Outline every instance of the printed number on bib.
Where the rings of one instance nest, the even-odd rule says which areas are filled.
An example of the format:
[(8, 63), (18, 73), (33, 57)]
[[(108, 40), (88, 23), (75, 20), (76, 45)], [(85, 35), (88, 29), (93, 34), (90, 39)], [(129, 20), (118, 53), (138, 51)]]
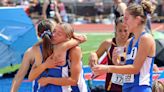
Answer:
[(119, 74), (113, 73), (112, 75), (111, 82), (115, 84), (122, 85), (123, 85), (123, 74)]
[(124, 83), (133, 83), (134, 81), (134, 74), (125, 74), (124, 77)]

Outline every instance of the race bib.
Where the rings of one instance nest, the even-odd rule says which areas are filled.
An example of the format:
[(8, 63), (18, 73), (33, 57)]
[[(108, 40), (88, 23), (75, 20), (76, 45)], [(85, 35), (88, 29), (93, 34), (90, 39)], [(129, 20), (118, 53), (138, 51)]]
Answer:
[(132, 59), (133, 60), (134, 60), (137, 54), (137, 47), (133, 47), (130, 54), (127, 54), (126, 60)]
[(134, 74), (125, 74), (124, 77), (124, 83), (133, 83), (134, 81)]
[(123, 85), (123, 74), (119, 74), (113, 73), (112, 75), (111, 82), (115, 84), (122, 85)]

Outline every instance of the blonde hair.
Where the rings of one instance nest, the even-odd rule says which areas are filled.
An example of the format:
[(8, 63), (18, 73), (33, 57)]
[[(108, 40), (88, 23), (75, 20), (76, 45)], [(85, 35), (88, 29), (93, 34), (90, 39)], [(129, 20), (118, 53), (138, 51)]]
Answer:
[(158, 80), (155, 80), (153, 84), (152, 91), (153, 92), (164, 92), (164, 83)]
[(60, 23), (61, 27), (64, 31), (69, 39), (71, 39), (73, 36), (74, 30), (72, 26), (70, 24), (66, 23), (61, 23), (61, 25)]
[(135, 17), (140, 16), (142, 19), (141, 23), (144, 24), (146, 23), (147, 14), (152, 14), (153, 10), (152, 9), (152, 3), (148, 0), (144, 0), (140, 3), (142, 4), (135, 4), (137, 3), (130, 4), (127, 8), (127, 9), (131, 15)]

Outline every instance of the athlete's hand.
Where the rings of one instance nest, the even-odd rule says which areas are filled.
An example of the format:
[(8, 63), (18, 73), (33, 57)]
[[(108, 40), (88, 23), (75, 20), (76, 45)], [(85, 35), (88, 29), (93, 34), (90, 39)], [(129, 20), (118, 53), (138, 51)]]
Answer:
[(40, 85), (41, 86), (46, 86), (48, 83), (48, 78), (44, 77), (43, 77), (39, 79), (38, 82)]
[(98, 60), (97, 54), (94, 52), (93, 51), (90, 55), (89, 60), (89, 66), (92, 67), (97, 64)]
[(118, 53), (116, 48), (114, 48), (112, 55), (112, 61), (117, 63), (118, 65), (120, 61), (118, 61)]
[(53, 58), (53, 54), (49, 56), (44, 63), (47, 69), (48, 68), (54, 68), (61, 64), (62, 63), (64, 62), (62, 61), (55, 61)]
[(109, 68), (108, 65), (95, 65), (93, 68), (92, 66), (92, 70), (95, 75), (101, 75), (109, 72)]
[(87, 36), (85, 35), (74, 33), (73, 34), (74, 39), (76, 39), (81, 43), (85, 42), (87, 40)]

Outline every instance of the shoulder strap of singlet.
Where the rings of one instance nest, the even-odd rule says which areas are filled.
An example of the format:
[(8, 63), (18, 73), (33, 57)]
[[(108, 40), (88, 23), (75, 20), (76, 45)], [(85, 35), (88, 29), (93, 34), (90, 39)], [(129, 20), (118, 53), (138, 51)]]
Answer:
[[(133, 46), (133, 41), (135, 37), (132, 37), (132, 38), (128, 46), (128, 50), (127, 53), (129, 54)], [(146, 33), (147, 32), (142, 32), (137, 41), (134, 45), (135, 46), (138, 44), (140, 37)]]
[(115, 46), (116, 46), (116, 41), (114, 37), (112, 40), (112, 41), (111, 45), (108, 47), (107, 52), (110, 52), (110, 49)]
[(42, 44), (41, 46), (40, 44), (40, 49), (42, 55), (43, 49)]
[(129, 44), (129, 47), (132, 48), (133, 44), (134, 37), (133, 36)]
[(70, 69), (70, 63), (69, 56), (70, 50), (67, 50), (66, 55), (66, 62), (68, 65), (68, 76), (71, 76)]
[(142, 32), (139, 37), (135, 45), (137, 45), (138, 44), (141, 37), (142, 36), (147, 32)]
[(112, 41), (112, 45), (114, 46), (118, 45), (116, 43), (116, 38), (113, 38)]
[(69, 57), (69, 50), (67, 50), (66, 55), (66, 64), (63, 66), (61, 67), (64, 67), (68, 65), (69, 67), (69, 59), (68, 61)]
[(109, 55), (108, 53), (108, 60), (109, 58), (108, 62), (110, 60), (111, 62), (112, 58), (112, 55), (114, 47), (116, 47), (116, 39), (114, 38), (113, 37), (112, 42), (110, 48), (108, 50)]
[(66, 55), (66, 60), (69, 59), (69, 54), (70, 50), (67, 50)]

